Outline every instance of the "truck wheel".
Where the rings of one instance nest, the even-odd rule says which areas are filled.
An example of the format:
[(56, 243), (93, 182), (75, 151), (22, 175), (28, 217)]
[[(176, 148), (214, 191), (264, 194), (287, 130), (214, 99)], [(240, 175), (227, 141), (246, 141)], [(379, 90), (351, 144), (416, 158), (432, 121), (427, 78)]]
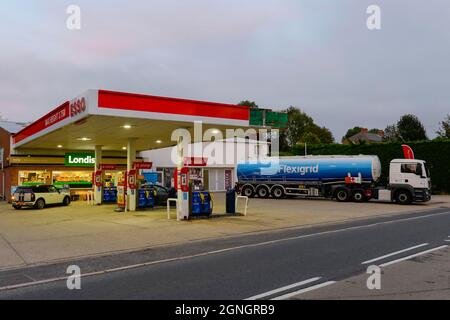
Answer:
[(366, 198), (365, 194), (363, 190), (354, 190), (353, 193), (353, 200), (356, 202), (363, 202), (367, 199)]
[(256, 192), (259, 198), (268, 198), (270, 194), (269, 189), (267, 186), (263, 185), (257, 188)]
[(37, 200), (35, 204), (35, 208), (39, 209), (43, 209), (45, 207), (45, 203), (44, 199), (41, 198)]
[(398, 204), (406, 205), (411, 203), (412, 201), (412, 197), (410, 192), (405, 190), (401, 190), (396, 193), (395, 199)]
[(281, 199), (285, 197), (285, 193), (283, 188), (279, 186), (274, 186), (276, 187), (272, 188), (271, 194), (274, 199)]
[(335, 194), (336, 200), (340, 202), (344, 202), (348, 201), (350, 197), (350, 193), (348, 189), (346, 188), (340, 188), (336, 190)]
[(66, 196), (63, 201), (63, 205), (66, 206), (68, 206), (69, 205), (71, 201), (69, 196)]
[(241, 194), (250, 198), (254, 197), (254, 190), (252, 186), (248, 185), (247, 185), (243, 187), (241, 191)]
[(22, 206), (18, 205), (13, 205), (13, 208), (17, 210), (21, 209)]

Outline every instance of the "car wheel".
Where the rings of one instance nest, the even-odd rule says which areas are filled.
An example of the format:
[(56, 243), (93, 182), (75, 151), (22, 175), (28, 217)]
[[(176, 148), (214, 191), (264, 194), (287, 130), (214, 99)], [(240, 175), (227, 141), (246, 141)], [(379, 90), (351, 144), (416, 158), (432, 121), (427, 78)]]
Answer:
[(35, 207), (38, 209), (43, 209), (45, 207), (45, 203), (44, 199), (40, 198), (42, 199), (38, 199), (36, 202)]
[(367, 199), (366, 198), (365, 194), (363, 190), (354, 190), (352, 196), (354, 201), (357, 202), (363, 202)]
[(13, 208), (17, 210), (21, 209), (22, 206), (18, 205), (13, 205)]
[(268, 198), (270, 194), (269, 189), (267, 186), (263, 185), (264, 186), (259, 186), (256, 191), (257, 194), (259, 198)]
[(274, 186), (276, 187), (272, 188), (271, 194), (274, 199), (281, 199), (285, 197), (285, 193), (283, 188), (279, 186)]
[(244, 196), (246, 196), (250, 198), (254, 197), (254, 190), (252, 186), (248, 185), (242, 188), (241, 193)]
[(346, 188), (340, 188), (336, 190), (335, 194), (336, 200), (340, 202), (344, 202), (348, 201), (350, 197), (350, 193), (348, 189)]
[(69, 196), (66, 196), (63, 201), (63, 205), (66, 206), (68, 206), (69, 205), (71, 201)]
[(405, 190), (401, 190), (396, 193), (396, 195), (395, 199), (397, 203), (404, 205), (410, 204), (412, 201), (412, 197), (410, 192)]

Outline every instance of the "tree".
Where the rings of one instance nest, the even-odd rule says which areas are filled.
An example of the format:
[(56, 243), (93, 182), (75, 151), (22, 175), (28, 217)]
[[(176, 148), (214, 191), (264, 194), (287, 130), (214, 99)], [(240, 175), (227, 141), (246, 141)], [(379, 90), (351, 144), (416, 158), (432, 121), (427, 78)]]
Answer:
[(444, 138), (450, 139), (450, 114), (441, 122), (440, 123), (440, 127), (438, 131), (436, 131), (439, 137)]
[(399, 135), (403, 141), (412, 141), (427, 140), (427, 137), (425, 129), (418, 117), (412, 114), (403, 115), (397, 123), (397, 128)]
[(324, 127), (319, 127), (318, 125), (314, 124), (308, 129), (313, 133), (319, 138), (319, 142), (325, 144), (330, 144), (334, 142), (334, 138), (332, 133), (328, 128)]
[(299, 109), (292, 106), (286, 110), (288, 117), (288, 122), (287, 127), (285, 131), (287, 143), (289, 147), (294, 146), (301, 138), (305, 132), (307, 128), (313, 124), (313, 119), (305, 113)]
[(400, 137), (399, 133), (395, 124), (391, 124), (393, 125), (389, 125), (385, 128), (384, 133), (383, 141), (390, 142), (395, 142), (401, 140)]
[(320, 144), (321, 142), (320, 138), (315, 134), (311, 132), (305, 132), (299, 141), (299, 143), (316, 144)]
[(329, 129), (316, 125), (311, 117), (299, 109), (295, 107), (291, 106), (285, 111), (288, 115), (288, 121), (287, 128), (283, 132), (283, 134), (279, 136), (285, 139), (285, 141), (280, 141), (280, 149), (283, 146), (288, 147), (292, 147), (299, 142), (304, 138), (306, 133), (310, 133), (314, 135), (318, 139), (316, 139), (311, 135), (306, 136), (306, 138), (311, 139), (317, 143), (325, 143), (323, 144), (332, 143), (334, 140), (333, 135)]
[(259, 108), (259, 107), (256, 103), (255, 101), (244, 100), (238, 103), (239, 106), (247, 106), (251, 108)]

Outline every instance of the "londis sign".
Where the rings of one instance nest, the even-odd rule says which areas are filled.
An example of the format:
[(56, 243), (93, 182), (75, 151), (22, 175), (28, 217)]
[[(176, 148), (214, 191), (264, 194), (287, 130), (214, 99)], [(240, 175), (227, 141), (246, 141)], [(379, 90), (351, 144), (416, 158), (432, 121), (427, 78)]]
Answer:
[(65, 156), (65, 166), (80, 167), (93, 167), (95, 164), (95, 156), (94, 154), (86, 153), (66, 153)]

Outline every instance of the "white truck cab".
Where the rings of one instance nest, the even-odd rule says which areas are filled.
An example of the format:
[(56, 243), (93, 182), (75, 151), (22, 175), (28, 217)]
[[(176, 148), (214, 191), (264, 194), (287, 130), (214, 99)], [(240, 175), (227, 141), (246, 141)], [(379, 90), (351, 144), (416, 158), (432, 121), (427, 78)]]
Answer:
[(413, 202), (423, 202), (428, 201), (432, 198), (430, 192), (431, 186), (430, 175), (425, 161), (416, 159), (395, 159), (390, 162), (389, 179), (389, 183), (388, 188), (391, 192), (391, 200), (395, 201), (402, 204), (407, 204)]

